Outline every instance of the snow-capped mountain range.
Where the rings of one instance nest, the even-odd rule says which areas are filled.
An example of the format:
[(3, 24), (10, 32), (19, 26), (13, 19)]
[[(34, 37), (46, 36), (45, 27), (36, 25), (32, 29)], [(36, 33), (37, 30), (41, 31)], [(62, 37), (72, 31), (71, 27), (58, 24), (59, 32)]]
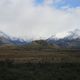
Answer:
[[(68, 34), (64, 36), (66, 37), (60, 38), (55, 37), (57, 36), (52, 36), (47, 39), (43, 41), (43, 44), (46, 40), (47, 43), (51, 45), (55, 45), (59, 47), (68, 48), (72, 48), (72, 47), (76, 48), (80, 48), (80, 30), (78, 29), (73, 30), (75, 31), (70, 31), (66, 33)], [(12, 38), (5, 34), (4, 32), (0, 31), (0, 46), (3, 45), (19, 45), (17, 46), (26, 45), (30, 45), (28, 43), (32, 44), (30, 43), (34, 41), (31, 41), (25, 40), (18, 38), (13, 38), (12, 36)], [(41, 43), (40, 41), (39, 45)], [(39, 40), (38, 39), (38, 41), (39, 41)], [(38, 43), (37, 42), (37, 44), (38, 44)]]
[(67, 35), (65, 37), (61, 38), (55, 38), (55, 36), (51, 38), (51, 37), (47, 39), (47, 42), (54, 45), (54, 44), (60, 47), (67, 48), (80, 48), (80, 30), (78, 29), (73, 30), (75, 31), (71, 31), (67, 32)]
[(22, 39), (16, 38), (12, 38), (8, 36), (8, 35), (1, 31), (0, 32), (0, 45), (23, 45), (27, 44), (27, 41), (26, 41)]

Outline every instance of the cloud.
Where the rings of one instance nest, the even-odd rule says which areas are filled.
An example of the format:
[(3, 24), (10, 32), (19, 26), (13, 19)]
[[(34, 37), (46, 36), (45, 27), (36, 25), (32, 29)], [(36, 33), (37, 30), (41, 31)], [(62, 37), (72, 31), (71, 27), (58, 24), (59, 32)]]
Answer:
[[(43, 5), (35, 6), (35, 1), (33, 0), (6, 0), (8, 1), (4, 0), (0, 0), (0, 29), (10, 35), (13, 36), (25, 38), (33, 38), (37, 39), (41, 37), (46, 38), (57, 33), (64, 32), (62, 31), (67, 31), (71, 29), (79, 28), (80, 24), (80, 7), (72, 8), (67, 8), (65, 11), (65, 8), (64, 8), (61, 10), (62, 9), (58, 9), (54, 6), (52, 7), (48, 4), (52, 4), (56, 1), (60, 2), (59, 1), (61, 0), (45, 0)], [(66, 6), (62, 6), (64, 7)]]

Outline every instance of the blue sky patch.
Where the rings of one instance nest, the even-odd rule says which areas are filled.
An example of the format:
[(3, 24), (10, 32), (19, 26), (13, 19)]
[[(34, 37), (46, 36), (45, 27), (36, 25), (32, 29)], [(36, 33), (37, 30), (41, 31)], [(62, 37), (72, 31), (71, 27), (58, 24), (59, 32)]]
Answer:
[[(54, 2), (52, 3), (48, 6), (55, 7), (58, 9), (62, 9), (61, 8), (69, 6), (67, 7), (72, 8), (80, 7), (80, 0), (60, 0), (59, 2), (56, 0), (54, 1), (56, 2), (52, 1)], [(37, 5), (43, 5), (43, 2), (45, 5), (44, 0), (35, 0), (35, 5), (39, 6)]]
[(80, 0), (62, 0), (62, 1), (55, 3), (53, 3), (53, 6), (57, 8), (61, 8), (65, 6), (67, 6), (71, 8), (73, 8), (80, 7)]
[(44, 0), (35, 0), (35, 4), (38, 5), (42, 5), (44, 2)]

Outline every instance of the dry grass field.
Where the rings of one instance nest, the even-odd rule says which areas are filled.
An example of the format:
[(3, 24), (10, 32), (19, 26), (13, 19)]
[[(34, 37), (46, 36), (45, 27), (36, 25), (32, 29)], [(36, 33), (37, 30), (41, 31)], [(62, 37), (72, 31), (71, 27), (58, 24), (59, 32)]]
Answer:
[(65, 62), (75, 62), (76, 63), (80, 62), (80, 50), (78, 49), (49, 49), (35, 50), (37, 49), (31, 50), (33, 49), (29, 50), (20, 48), (0, 48), (0, 60), (2, 61), (6, 60), (10, 60), (15, 62), (30, 63), (30, 62), (33, 63), (46, 63), (47, 62), (52, 63), (56, 62), (54, 63)]
[(33, 49), (27, 50), (29, 49), (19, 48), (9, 47), (5, 48), (1, 47), (3, 48), (0, 48), (0, 80), (80, 80), (80, 50), (76, 49), (65, 49), (67, 50), (63, 49), (38, 49), (40, 50)]

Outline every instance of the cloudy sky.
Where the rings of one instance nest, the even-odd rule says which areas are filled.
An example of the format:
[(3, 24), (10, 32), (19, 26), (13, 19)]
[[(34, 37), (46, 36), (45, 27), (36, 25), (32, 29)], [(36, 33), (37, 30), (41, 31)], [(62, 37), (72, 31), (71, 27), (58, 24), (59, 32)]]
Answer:
[[(11, 36), (26, 38), (31, 38), (29, 39), (33, 38), (37, 39), (41, 37), (44, 38), (50, 37), (50, 36), (55, 34), (62, 33), (62, 32), (65, 33), (67, 31), (77, 29), (75, 28), (79, 29), (80, 25), (80, 0), (0, 0), (0, 30), (6, 33)], [(61, 34), (58, 36), (62, 36), (66, 34)]]

